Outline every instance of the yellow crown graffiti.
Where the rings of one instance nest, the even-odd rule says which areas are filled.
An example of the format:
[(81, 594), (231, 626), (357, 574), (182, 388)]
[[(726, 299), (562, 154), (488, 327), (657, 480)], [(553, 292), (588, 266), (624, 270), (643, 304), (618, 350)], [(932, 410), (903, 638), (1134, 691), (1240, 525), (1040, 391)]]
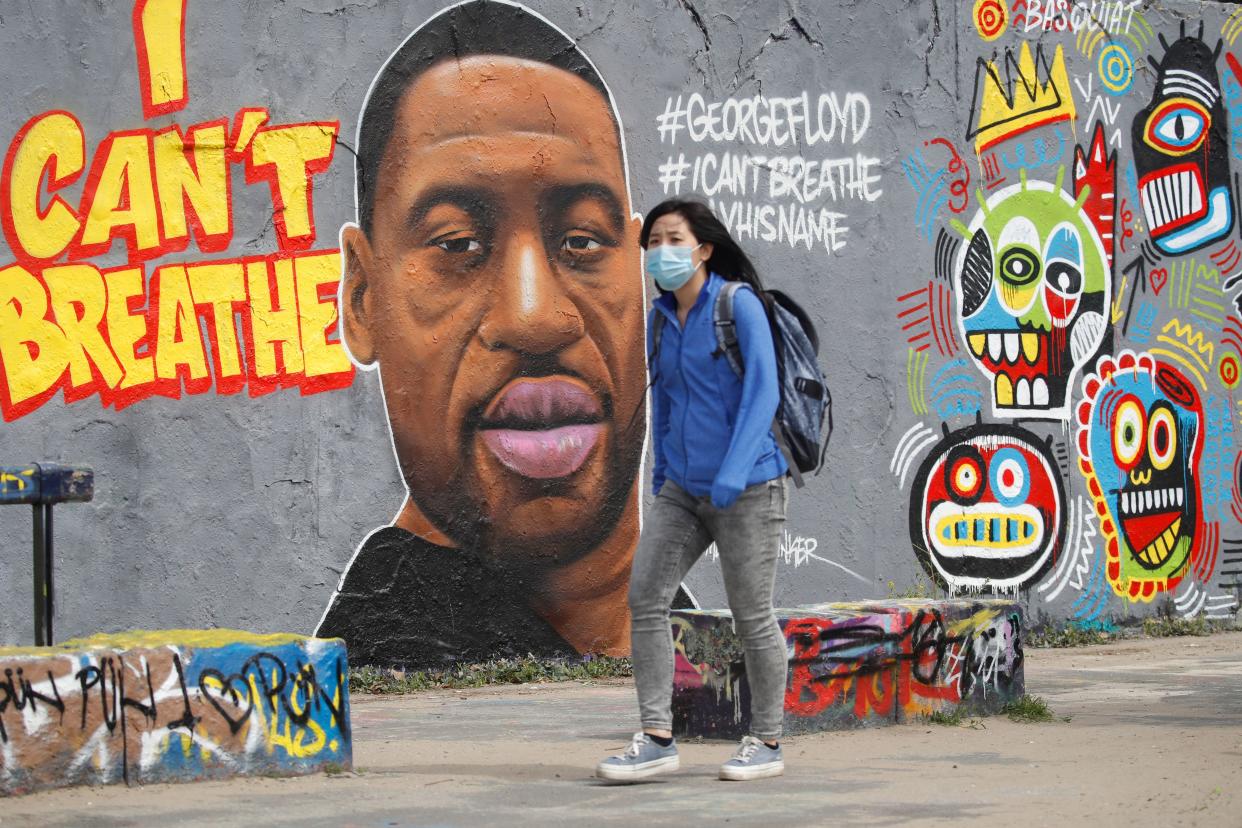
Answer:
[(977, 152), (981, 153), (1004, 139), (1037, 127), (1062, 121), (1073, 121), (1077, 115), (1065, 64), (1062, 46), (1057, 45), (1050, 68), (1041, 46), (1037, 46), (1033, 56), (1028, 43), (1024, 42), (1016, 59), (1012, 50), (1005, 51), (1003, 80), (997, 61), (978, 60), (968, 139), (975, 139)]

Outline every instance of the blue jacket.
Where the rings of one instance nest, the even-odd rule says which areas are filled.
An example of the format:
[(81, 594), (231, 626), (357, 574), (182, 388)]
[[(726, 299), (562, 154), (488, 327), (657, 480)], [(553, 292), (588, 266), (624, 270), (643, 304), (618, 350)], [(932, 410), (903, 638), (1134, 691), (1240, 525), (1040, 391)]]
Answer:
[(770, 429), (780, 401), (775, 350), (763, 304), (751, 288), (743, 287), (734, 294), (734, 313), (745, 378), (738, 379), (724, 355), (712, 356), (718, 347), (713, 324), (714, 302), (726, 280), (712, 272), (688, 315), (684, 331), (677, 318), (676, 296), (669, 292), (656, 300), (648, 320), (648, 343), (651, 348), (654, 315), (664, 315), (659, 353), (653, 366), (652, 412), (654, 456), (653, 489), (657, 494), (667, 478), (695, 497), (710, 496), (714, 505), (722, 509), (732, 504), (745, 487), (784, 475), (788, 468)]

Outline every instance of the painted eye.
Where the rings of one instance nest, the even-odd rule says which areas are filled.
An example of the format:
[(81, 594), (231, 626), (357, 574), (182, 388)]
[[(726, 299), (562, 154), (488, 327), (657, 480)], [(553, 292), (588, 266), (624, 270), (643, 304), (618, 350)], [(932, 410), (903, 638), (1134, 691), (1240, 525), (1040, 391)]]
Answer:
[(1000, 270), (1002, 278), (1011, 284), (1019, 286), (1027, 285), (1036, 279), (1040, 273), (1040, 265), (1038, 257), (1032, 252), (1024, 248), (1015, 247), (1004, 251), (1001, 255), (1000, 262)]
[(968, 446), (959, 446), (950, 452), (945, 465), (946, 486), (953, 500), (961, 504), (968, 505), (977, 502), (982, 494), (984, 479), (983, 473), (984, 465), (982, 457), (976, 449)]
[(580, 252), (589, 252), (600, 249), (602, 245), (593, 237), (581, 234), (572, 234), (566, 236), (562, 244), (562, 249), (569, 251)]
[(1165, 470), (1170, 466), (1175, 456), (1177, 447), (1177, 435), (1176, 422), (1172, 412), (1168, 407), (1159, 406), (1151, 414), (1148, 429), (1148, 450), (1154, 467), (1158, 470)]
[(432, 241), (431, 244), (451, 254), (472, 253), (481, 250), (481, 244), (477, 239), (467, 236), (458, 236), (456, 237), (442, 237)]
[(1145, 140), (1154, 148), (1171, 155), (1183, 155), (1197, 149), (1205, 137), (1211, 116), (1200, 105), (1186, 98), (1172, 98), (1156, 108), (1148, 119), (1145, 132)]
[(1081, 272), (1073, 265), (1060, 261), (1050, 262), (1047, 268), (1043, 294), (1045, 307), (1053, 323), (1059, 328), (1064, 328), (1076, 316), (1083, 287), (1083, 278)]
[(1144, 409), (1133, 396), (1124, 399), (1117, 408), (1114, 416), (1112, 434), (1115, 459), (1121, 468), (1128, 471), (1134, 466), (1140, 454), (1145, 436)]
[(1025, 501), (1030, 489), (1030, 474), (1027, 462), (1020, 452), (1012, 448), (1004, 448), (997, 451), (991, 461), (991, 480), (993, 492), (1001, 504), (1007, 506), (1016, 506)]

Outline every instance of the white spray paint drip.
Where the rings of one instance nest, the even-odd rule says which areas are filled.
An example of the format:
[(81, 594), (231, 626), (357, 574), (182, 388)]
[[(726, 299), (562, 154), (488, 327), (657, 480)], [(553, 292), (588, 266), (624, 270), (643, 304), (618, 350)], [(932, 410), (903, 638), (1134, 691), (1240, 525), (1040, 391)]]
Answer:
[(1082, 498), (1078, 496), (1070, 503), (1069, 530), (1069, 550), (1053, 577), (1037, 587), (1037, 592), (1044, 593), (1055, 585), (1055, 589), (1045, 596), (1045, 602), (1049, 603), (1055, 600), (1068, 585), (1080, 591), (1084, 588), (1094, 550), (1091, 540), (1095, 535), (1094, 514), (1084, 506)]

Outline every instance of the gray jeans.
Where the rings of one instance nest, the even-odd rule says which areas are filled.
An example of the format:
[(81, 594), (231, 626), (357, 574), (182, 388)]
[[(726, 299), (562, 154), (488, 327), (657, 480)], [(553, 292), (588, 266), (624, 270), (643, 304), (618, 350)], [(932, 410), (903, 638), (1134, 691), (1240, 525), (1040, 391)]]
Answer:
[(716, 509), (707, 498), (695, 498), (671, 481), (666, 481), (645, 520), (633, 564), (629, 594), (632, 617), (632, 658), (642, 723), (645, 729), (672, 730), (671, 701), (674, 666), (673, 641), (669, 618), (671, 601), (680, 582), (713, 540), (717, 543), (729, 607), (744, 648), (746, 673), (751, 694), (751, 733), (768, 742), (781, 736), (787, 665), (786, 644), (772, 608), (777, 555), (786, 514), (787, 492), (784, 476), (748, 487), (728, 509)]

